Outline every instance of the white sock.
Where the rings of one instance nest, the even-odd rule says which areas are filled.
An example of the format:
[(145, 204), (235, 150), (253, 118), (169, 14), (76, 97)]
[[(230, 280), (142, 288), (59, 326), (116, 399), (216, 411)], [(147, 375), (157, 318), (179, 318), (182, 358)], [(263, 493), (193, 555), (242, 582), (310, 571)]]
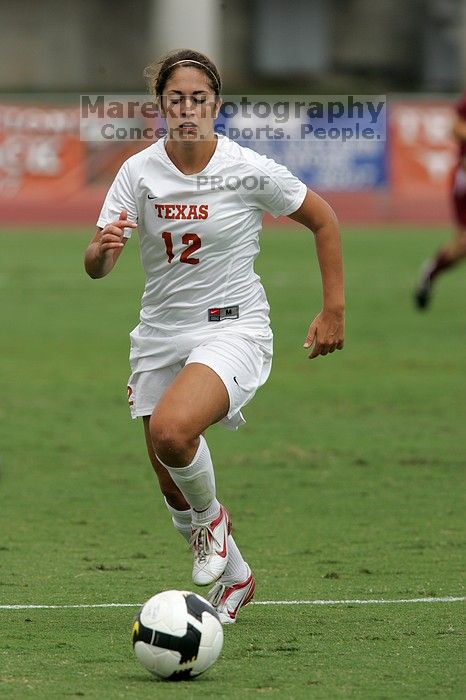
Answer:
[[(241, 554), (231, 534), (228, 538), (228, 551), (229, 553), (227, 566), (224, 573), (221, 578), (222, 583), (229, 585), (242, 582), (248, 577), (248, 567)], [(174, 508), (169, 504), (165, 498), (165, 504), (172, 517), (172, 521), (175, 528), (188, 543), (191, 536), (191, 523), (192, 513), (191, 509), (181, 511)]]
[[(163, 462), (157, 454), (157, 459), (168, 471), (173, 480), (191, 507), (197, 511), (206, 511), (212, 504), (216, 495), (214, 470), (208, 446), (205, 439), (201, 434), (199, 447), (192, 461), (188, 466), (179, 468), (168, 465)], [(219, 506), (218, 502), (214, 513), (218, 513)]]
[(192, 511), (192, 521), (194, 525), (203, 524), (208, 524), (218, 516), (220, 509), (221, 505), (215, 497), (207, 508), (201, 511), (193, 508)]
[(172, 521), (175, 528), (188, 543), (190, 539), (192, 530), (191, 525), (192, 516), (190, 508), (186, 510), (181, 511), (174, 508), (169, 504), (166, 498), (164, 498), (166, 506), (172, 517)]
[[(199, 447), (192, 462), (188, 466), (180, 468), (172, 467), (166, 464), (157, 455), (157, 458), (169, 472), (173, 480), (180, 490), (188, 503), (192, 506), (190, 510), (180, 511), (176, 510), (165, 501), (167, 508), (171, 514), (173, 523), (178, 532), (189, 542), (191, 534), (191, 521), (198, 523), (211, 521), (219, 512), (220, 505), (215, 496), (215, 480), (214, 471), (209, 449), (205, 439), (201, 434)], [(229, 534), (228, 541), (228, 562), (224, 573), (221, 578), (222, 583), (231, 584), (242, 582), (247, 578), (249, 570), (233, 537)]]
[(232, 535), (229, 535), (228, 540), (228, 562), (225, 570), (221, 578), (221, 582), (227, 584), (231, 584), (243, 582), (248, 576), (249, 572), (247, 563), (244, 560), (239, 549), (236, 544)]

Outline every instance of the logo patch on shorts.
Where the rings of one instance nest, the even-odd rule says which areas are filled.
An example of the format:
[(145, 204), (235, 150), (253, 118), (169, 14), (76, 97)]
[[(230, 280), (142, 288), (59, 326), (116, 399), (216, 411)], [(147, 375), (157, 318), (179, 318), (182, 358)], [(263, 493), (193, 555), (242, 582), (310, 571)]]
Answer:
[(227, 319), (239, 319), (239, 306), (237, 305), (233, 306), (221, 308), (212, 308), (208, 310), (208, 321), (218, 322)]

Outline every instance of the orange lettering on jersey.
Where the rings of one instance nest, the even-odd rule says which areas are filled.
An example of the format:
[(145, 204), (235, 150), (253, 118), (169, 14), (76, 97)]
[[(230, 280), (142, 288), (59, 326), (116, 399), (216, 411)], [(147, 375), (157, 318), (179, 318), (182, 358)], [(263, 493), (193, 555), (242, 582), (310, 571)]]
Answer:
[(159, 218), (183, 220), (204, 220), (208, 218), (208, 204), (197, 205), (175, 204), (153, 204), (157, 217)]
[(197, 205), (190, 205), (188, 214), (186, 217), (186, 219), (193, 220), (191, 219), (196, 219), (198, 218), (197, 213)]

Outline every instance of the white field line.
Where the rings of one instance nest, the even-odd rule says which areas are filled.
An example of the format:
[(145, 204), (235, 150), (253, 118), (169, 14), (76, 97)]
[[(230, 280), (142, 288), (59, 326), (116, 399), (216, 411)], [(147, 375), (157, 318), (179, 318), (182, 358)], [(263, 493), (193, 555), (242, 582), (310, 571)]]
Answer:
[[(304, 605), (325, 606), (348, 605), (374, 605), (391, 604), (440, 603), (462, 602), (466, 601), (466, 596), (446, 596), (444, 597), (429, 597), (405, 599), (379, 599), (331, 600), (282, 600), (252, 601), (249, 605)], [(143, 603), (103, 603), (99, 604), (57, 604), (53, 605), (31, 604), (20, 604), (0, 605), (0, 610), (19, 610), (42, 609), (85, 609), (108, 608), (133, 608), (140, 607)]]

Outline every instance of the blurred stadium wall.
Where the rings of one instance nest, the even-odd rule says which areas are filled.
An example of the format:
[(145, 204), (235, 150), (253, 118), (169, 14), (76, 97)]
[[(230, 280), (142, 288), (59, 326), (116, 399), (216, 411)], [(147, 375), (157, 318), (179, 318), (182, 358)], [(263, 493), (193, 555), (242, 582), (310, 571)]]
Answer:
[(20, 223), (32, 216), (47, 221), (75, 220), (92, 222), (106, 188), (122, 159), (147, 143), (101, 144), (80, 141), (77, 119), (79, 93), (142, 93), (145, 89), (141, 75), (143, 66), (168, 49), (189, 46), (209, 53), (223, 71), (226, 94), (325, 95), (389, 95), (388, 145), (357, 156), (356, 151), (333, 144), (330, 150), (313, 150), (309, 167), (303, 167), (303, 154), (297, 147), (271, 154), (288, 165), (315, 189), (326, 193), (344, 221), (448, 221), (447, 183), (456, 154), (450, 135), (453, 102), (464, 87), (466, 72), (466, 0), (247, 0), (140, 0), (130, 3), (117, 0), (0, 0), (0, 205), (7, 220)]

